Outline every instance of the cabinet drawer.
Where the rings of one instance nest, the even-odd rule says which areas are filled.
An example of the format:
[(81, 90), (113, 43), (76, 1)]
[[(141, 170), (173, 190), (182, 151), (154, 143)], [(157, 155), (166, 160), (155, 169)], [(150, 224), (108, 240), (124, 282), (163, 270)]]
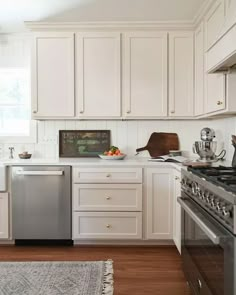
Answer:
[(142, 213), (140, 212), (102, 212), (73, 212), (73, 239), (137, 239), (142, 239)]
[(73, 182), (76, 183), (142, 183), (142, 168), (113, 168), (107, 167), (109, 168), (74, 168), (73, 171)]
[(142, 184), (73, 184), (73, 210), (76, 211), (142, 211)]

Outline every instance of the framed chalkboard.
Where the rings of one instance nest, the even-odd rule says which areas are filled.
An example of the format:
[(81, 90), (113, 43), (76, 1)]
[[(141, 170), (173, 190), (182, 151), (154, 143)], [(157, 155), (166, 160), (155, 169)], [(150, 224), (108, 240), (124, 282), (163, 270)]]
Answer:
[(59, 130), (59, 157), (98, 157), (98, 155), (109, 149), (110, 145), (110, 130)]

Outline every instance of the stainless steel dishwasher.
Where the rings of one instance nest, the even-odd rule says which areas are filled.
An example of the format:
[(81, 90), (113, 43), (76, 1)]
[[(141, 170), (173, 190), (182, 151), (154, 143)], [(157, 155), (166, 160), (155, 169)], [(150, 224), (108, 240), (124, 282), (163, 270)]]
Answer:
[(24, 243), (26, 240), (31, 241), (38, 241), (68, 243), (72, 243), (71, 238), (71, 208), (72, 204), (71, 197), (71, 166), (13, 166), (12, 171), (12, 234), (16, 244)]

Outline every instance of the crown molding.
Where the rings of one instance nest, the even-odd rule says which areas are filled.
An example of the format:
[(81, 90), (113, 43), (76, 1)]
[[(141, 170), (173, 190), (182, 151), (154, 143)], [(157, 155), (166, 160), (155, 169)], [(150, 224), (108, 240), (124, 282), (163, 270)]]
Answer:
[(199, 24), (203, 19), (207, 12), (210, 8), (214, 2), (216, 0), (207, 0), (205, 4), (204, 2), (203, 4), (195, 15), (193, 20), (193, 24), (196, 28)]
[(70, 30), (68, 31), (75, 30), (98, 30), (111, 29), (119, 31), (120, 30), (179, 30), (194, 30), (194, 25), (192, 21), (122, 21), (116, 22), (118, 21), (94, 22), (42, 22), (38, 22), (26, 21), (25, 26), (32, 31), (47, 30)]

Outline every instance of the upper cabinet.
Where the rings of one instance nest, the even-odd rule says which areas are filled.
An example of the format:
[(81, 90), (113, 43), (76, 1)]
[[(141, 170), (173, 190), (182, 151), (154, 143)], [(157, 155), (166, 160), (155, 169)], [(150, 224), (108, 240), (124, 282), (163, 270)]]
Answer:
[(205, 112), (208, 113), (213, 113), (219, 111), (224, 110), (226, 106), (226, 75), (222, 74), (206, 74), (206, 80), (205, 95), (206, 99), (205, 100)]
[(214, 4), (208, 12), (205, 18), (205, 25), (206, 31), (205, 38), (206, 50), (208, 50), (213, 44), (216, 41), (224, 22), (225, 18), (225, 1), (223, 0), (216, 0)]
[(192, 117), (194, 113), (194, 97), (193, 92), (194, 80), (193, 82), (194, 74), (194, 51), (193, 44), (194, 46), (193, 33), (191, 32), (171, 32), (169, 35), (169, 109), (169, 117)]
[(106, 32), (102, 33), (96, 32), (77, 33), (75, 46), (76, 50), (75, 55), (76, 59), (75, 63), (76, 73), (76, 116), (82, 118), (117, 118), (121, 116), (121, 100), (120, 67), (121, 69), (120, 60), (120, 33), (114, 32)]
[(204, 83), (205, 76), (204, 71), (204, 25), (202, 22), (198, 27), (195, 32), (195, 91), (194, 108), (194, 112), (196, 116), (201, 115), (203, 115), (205, 110), (204, 107), (205, 96)]
[(124, 73), (123, 77), (124, 89), (124, 93), (123, 116), (127, 118), (146, 118), (167, 117), (167, 67), (168, 63), (167, 40), (167, 32), (133, 32), (124, 34)]
[(32, 57), (32, 112), (33, 118), (70, 118), (74, 116), (74, 34), (66, 32), (60, 33), (55, 32), (51, 33), (45, 32), (43, 33), (38, 33), (34, 35)]

